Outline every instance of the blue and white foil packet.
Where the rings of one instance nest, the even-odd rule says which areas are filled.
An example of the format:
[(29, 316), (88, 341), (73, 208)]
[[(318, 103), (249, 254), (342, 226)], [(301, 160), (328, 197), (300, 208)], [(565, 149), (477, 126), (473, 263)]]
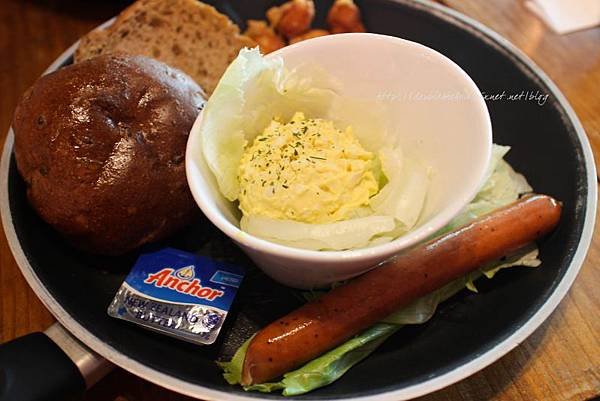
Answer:
[(219, 262), (209, 258), (169, 248), (155, 252), (141, 255), (115, 296), (108, 309), (108, 315), (132, 322), (162, 333), (197, 344), (212, 344), (217, 337), (244, 276), (243, 268), (235, 265)]

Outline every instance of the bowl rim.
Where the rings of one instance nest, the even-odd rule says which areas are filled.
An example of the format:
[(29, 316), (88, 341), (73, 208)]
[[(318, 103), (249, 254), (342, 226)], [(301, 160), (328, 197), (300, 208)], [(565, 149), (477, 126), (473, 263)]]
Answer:
[[(392, 2), (406, 5), (429, 12), (448, 23), (466, 30), (475, 36), (506, 53), (539, 79), (549, 90), (564, 111), (566, 116), (573, 125), (575, 133), (580, 142), (585, 170), (585, 181), (588, 189), (585, 200), (585, 214), (579, 242), (567, 270), (554, 290), (531, 316), (509, 337), (499, 340), (483, 353), (472, 356), (458, 368), (409, 386), (385, 389), (378, 393), (345, 397), (349, 401), (395, 401), (406, 400), (429, 394), (453, 384), (487, 367), (519, 345), (528, 337), (547, 319), (567, 293), (582, 266), (593, 236), (597, 205), (597, 187), (596, 168), (589, 140), (581, 123), (566, 98), (544, 71), (523, 52), (506, 39), (481, 23), (447, 7), (425, 0), (388, 0)], [(116, 344), (110, 344), (103, 341), (70, 314), (53, 296), (34, 270), (18, 238), (11, 214), (8, 191), (0, 191), (0, 207), (2, 223), (9, 247), (22, 274), (37, 296), (61, 324), (86, 345), (113, 363), (144, 379), (180, 394), (212, 401), (224, 400), (245, 401), (255, 401), (262, 398), (260, 394), (236, 394), (192, 383), (164, 372), (158, 368), (146, 365), (120, 351)], [(14, 143), (14, 133), (10, 129), (4, 144), (0, 168), (0, 187), (8, 188), (9, 163)], [(43, 74), (48, 73), (60, 67), (71, 57), (78, 45), (78, 40), (54, 61)], [(312, 401), (329, 400), (333, 398), (311, 397)], [(114, 18), (99, 26), (104, 27), (113, 22)], [(284, 399), (283, 395), (273, 398)]]
[(429, 55), (441, 64), (456, 73), (464, 87), (475, 100), (473, 110), (483, 117), (483, 129), (481, 135), (485, 135), (487, 144), (481, 166), (473, 169), (477, 174), (473, 177), (472, 181), (452, 203), (446, 203), (440, 212), (436, 213), (418, 227), (387, 243), (355, 249), (334, 251), (330, 250), (324, 251), (305, 249), (279, 244), (250, 234), (233, 224), (215, 207), (205, 197), (196, 177), (200, 169), (194, 159), (198, 157), (192, 150), (200, 149), (200, 127), (202, 123), (204, 110), (200, 112), (190, 131), (185, 156), (186, 174), (188, 185), (196, 202), (204, 214), (212, 223), (233, 240), (253, 250), (278, 257), (300, 259), (310, 262), (345, 263), (350, 260), (354, 262), (366, 261), (378, 257), (389, 257), (425, 240), (449, 223), (476, 195), (485, 180), (488, 166), (491, 159), (493, 141), (491, 119), (486, 103), (481, 92), (473, 80), (460, 66), (443, 54), (431, 48), (416, 42), (392, 36), (372, 33), (346, 33), (320, 37), (290, 45), (266, 56), (268, 58), (279, 57), (282, 53), (316, 43), (352, 39), (358, 36), (402, 45)]

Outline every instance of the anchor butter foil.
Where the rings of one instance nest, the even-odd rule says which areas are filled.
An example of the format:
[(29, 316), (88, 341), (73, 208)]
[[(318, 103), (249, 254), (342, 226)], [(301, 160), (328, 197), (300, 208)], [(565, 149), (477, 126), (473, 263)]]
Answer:
[(216, 339), (243, 278), (244, 272), (243, 268), (235, 265), (223, 263), (201, 256), (168, 248), (156, 252), (141, 255), (117, 293), (107, 311), (110, 316), (136, 323), (152, 330), (191, 342), (201, 344), (212, 344)]

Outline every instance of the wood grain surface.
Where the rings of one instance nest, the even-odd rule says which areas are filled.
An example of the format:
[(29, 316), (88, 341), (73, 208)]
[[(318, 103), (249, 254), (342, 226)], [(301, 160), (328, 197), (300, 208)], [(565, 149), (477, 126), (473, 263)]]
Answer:
[[(506, 356), (482, 371), (459, 383), (419, 399), (423, 401), (538, 400), (588, 400), (600, 395), (600, 247), (600, 235), (595, 235), (586, 261), (575, 283), (556, 311), (530, 338)], [(20, 96), (56, 57), (82, 35), (123, 8), (124, 3), (118, 1), (40, 0), (0, 0), (0, 135), (4, 138), (10, 124), (14, 108)], [(521, 0), (444, 0), (443, 3), (480, 21), (506, 37), (526, 53), (547, 72), (565, 94), (582, 121), (595, 152), (596, 162), (600, 161), (600, 27), (563, 36), (556, 35), (524, 8)], [(0, 237), (0, 343), (33, 331), (45, 330), (54, 320), (26, 284), (18, 269), (2, 233)], [(121, 370), (116, 370), (86, 393), (87, 401), (182, 401), (188, 399), (149, 383)]]

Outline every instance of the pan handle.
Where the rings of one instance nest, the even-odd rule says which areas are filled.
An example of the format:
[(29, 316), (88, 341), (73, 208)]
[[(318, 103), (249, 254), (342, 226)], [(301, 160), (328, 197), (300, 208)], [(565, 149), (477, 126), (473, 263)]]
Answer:
[(80, 398), (86, 389), (93, 385), (113, 369), (113, 365), (88, 348), (76, 339), (59, 324), (55, 323), (43, 333), (39, 332), (30, 334), (0, 345), (0, 401), (50, 401), (75, 400)]

